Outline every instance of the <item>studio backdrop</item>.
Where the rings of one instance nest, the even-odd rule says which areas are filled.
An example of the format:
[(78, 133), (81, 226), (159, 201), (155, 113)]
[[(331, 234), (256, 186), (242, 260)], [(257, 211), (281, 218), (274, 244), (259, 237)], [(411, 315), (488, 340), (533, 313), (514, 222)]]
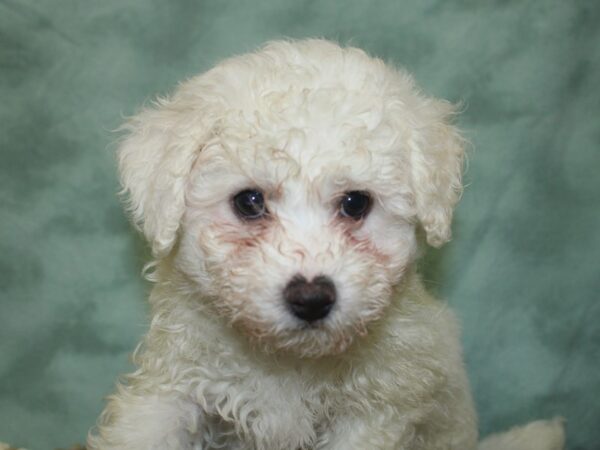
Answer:
[(420, 262), (429, 287), (456, 309), (463, 326), (465, 356), (479, 414), (482, 435), (540, 418), (565, 417), (569, 450), (600, 449), (600, 8), (598, 1), (460, 1), (258, 0), (250, 1), (46, 0), (0, 0), (0, 440), (32, 450), (49, 450), (84, 442), (119, 374), (131, 369), (127, 358), (147, 326), (147, 285), (139, 274), (150, 253), (128, 222), (119, 199), (114, 151), (118, 124), (158, 94), (168, 94), (178, 82), (209, 68), (220, 59), (254, 49), (266, 41), (279, 38), (323, 37), (364, 48), (370, 53), (409, 70), (427, 93), (462, 104), (458, 123), (471, 143), (465, 192), (455, 217), (453, 241)]

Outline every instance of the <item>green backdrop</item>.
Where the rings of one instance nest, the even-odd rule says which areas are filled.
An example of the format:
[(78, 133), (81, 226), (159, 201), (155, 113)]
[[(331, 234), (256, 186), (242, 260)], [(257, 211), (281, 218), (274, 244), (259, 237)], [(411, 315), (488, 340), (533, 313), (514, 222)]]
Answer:
[(113, 152), (114, 132), (123, 118), (158, 93), (166, 93), (179, 81), (206, 69), (221, 58), (252, 49), (266, 40), (281, 37), (327, 37), (354, 44), (410, 70), (428, 93), (465, 103), (460, 123), (472, 143), (466, 191), (456, 216), (454, 242), (427, 257), (422, 266), (430, 285), (456, 309), (463, 322), (466, 357), (484, 434), (534, 419), (562, 415), (567, 419), (569, 450), (600, 449), (600, 10), (598, 1), (320, 1), (305, 0), (267, 1), (0, 0), (0, 439), (36, 450), (50, 449), (83, 442), (118, 374), (128, 369), (128, 355), (146, 327), (146, 286), (138, 274), (148, 256), (146, 246), (127, 223), (116, 195), (118, 189)]

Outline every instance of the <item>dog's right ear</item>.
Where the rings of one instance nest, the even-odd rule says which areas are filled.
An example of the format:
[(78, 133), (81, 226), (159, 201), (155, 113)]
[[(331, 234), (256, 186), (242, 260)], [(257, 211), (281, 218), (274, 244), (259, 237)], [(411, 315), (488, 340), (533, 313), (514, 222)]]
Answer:
[(168, 254), (174, 245), (185, 207), (185, 186), (197, 155), (208, 137), (210, 130), (196, 105), (183, 104), (181, 100), (159, 100), (153, 106), (142, 111), (122, 126), (122, 130), (127, 133), (121, 142), (118, 151), (118, 160), (121, 182), (133, 220), (135, 224), (144, 234), (150, 243), (154, 257), (159, 258)]

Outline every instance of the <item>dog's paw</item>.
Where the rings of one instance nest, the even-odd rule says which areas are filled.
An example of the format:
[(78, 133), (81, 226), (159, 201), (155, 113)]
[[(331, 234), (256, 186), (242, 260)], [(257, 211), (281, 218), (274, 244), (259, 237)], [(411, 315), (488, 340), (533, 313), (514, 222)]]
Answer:
[(480, 443), (478, 450), (563, 450), (565, 443), (564, 420), (561, 418), (556, 418), (552, 420), (542, 420), (533, 422), (523, 426), (515, 427), (508, 431), (490, 436)]
[(22, 448), (19, 448), (13, 447), (5, 443), (1, 442), (0, 443), (0, 450), (26, 450)]

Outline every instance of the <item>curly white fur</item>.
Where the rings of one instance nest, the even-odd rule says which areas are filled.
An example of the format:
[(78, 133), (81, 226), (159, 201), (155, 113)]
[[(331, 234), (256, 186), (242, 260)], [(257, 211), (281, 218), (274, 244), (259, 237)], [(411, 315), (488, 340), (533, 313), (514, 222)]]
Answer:
[[(208, 72), (182, 84), (171, 98), (161, 100), (132, 119), (125, 127), (128, 133), (119, 150), (120, 171), (133, 218), (153, 247), (155, 286), (150, 298), (153, 317), (149, 331), (133, 357), (138, 368), (112, 395), (88, 444), (94, 450), (190, 449), (321, 450), (363, 449), (466, 450), (477, 448), (476, 419), (462, 362), (458, 328), (451, 312), (425, 292), (413, 267), (418, 254), (419, 228), (430, 245), (439, 246), (449, 240), (452, 211), (460, 195), (464, 140), (450, 122), (454, 109), (449, 103), (421, 95), (409, 75), (357, 50), (320, 40), (272, 42), (257, 52), (227, 60)], [(289, 312), (281, 297), (285, 285), (298, 273), (309, 279), (324, 274), (335, 283), (338, 301), (326, 319), (307, 325)], [(269, 217), (247, 222), (236, 215), (231, 200), (236, 193), (252, 187), (264, 193)], [(339, 215), (340, 196), (349, 191), (368, 191), (374, 200), (368, 216), (357, 222)], [(519, 432), (520, 448), (550, 450), (562, 448), (562, 427), (550, 423), (547, 441)], [(493, 438), (483, 449), (512, 449), (505, 439)]]

